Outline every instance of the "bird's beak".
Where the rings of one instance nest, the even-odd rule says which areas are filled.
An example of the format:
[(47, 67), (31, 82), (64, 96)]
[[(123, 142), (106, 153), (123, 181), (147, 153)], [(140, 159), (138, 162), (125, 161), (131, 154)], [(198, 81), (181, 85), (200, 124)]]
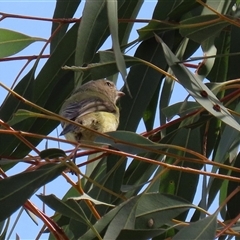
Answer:
[(115, 101), (116, 101), (121, 97), (125, 95), (125, 93), (121, 91), (117, 90), (116, 95), (116, 97)]
[(118, 98), (119, 98), (125, 95), (125, 93), (121, 91), (117, 91), (117, 94)]

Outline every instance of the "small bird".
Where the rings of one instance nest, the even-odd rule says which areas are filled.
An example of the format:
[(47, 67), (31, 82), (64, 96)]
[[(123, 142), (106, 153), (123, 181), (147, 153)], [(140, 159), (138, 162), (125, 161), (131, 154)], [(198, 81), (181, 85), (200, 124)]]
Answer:
[[(120, 97), (126, 95), (117, 89), (114, 83), (108, 80), (100, 79), (101, 80), (90, 81), (76, 89), (70, 97), (65, 102), (62, 107), (60, 111), (60, 115), (66, 118), (74, 121), (82, 125), (99, 132), (102, 133), (116, 130), (119, 124), (119, 109), (116, 104), (117, 101)], [(66, 122), (61, 122), (63, 129), (60, 135), (65, 135), (66, 139), (77, 142), (93, 142), (97, 134), (93, 132), (88, 130)]]

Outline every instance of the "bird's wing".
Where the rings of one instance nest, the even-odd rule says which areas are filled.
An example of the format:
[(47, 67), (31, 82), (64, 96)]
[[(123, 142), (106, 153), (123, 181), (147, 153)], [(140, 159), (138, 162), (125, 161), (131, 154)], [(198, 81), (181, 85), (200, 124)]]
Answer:
[(84, 99), (84, 100), (71, 103), (69, 103), (63, 113), (63, 116), (68, 119), (75, 120), (75, 118), (83, 116), (92, 112), (104, 111), (105, 112), (116, 112), (116, 108), (115, 104), (109, 101), (104, 101), (104, 100), (100, 98), (92, 97), (93, 98)]
[[(95, 112), (103, 111), (105, 112), (109, 112), (113, 113), (117, 111), (115, 104), (109, 101), (104, 101), (104, 100), (100, 98), (93, 97), (91, 98), (85, 99), (81, 101), (68, 104), (65, 110), (64, 111), (63, 116), (68, 119), (75, 120), (78, 116), (78, 118), (90, 113)], [(62, 124), (63, 128), (63, 130), (60, 135), (64, 135), (78, 127), (71, 124)]]

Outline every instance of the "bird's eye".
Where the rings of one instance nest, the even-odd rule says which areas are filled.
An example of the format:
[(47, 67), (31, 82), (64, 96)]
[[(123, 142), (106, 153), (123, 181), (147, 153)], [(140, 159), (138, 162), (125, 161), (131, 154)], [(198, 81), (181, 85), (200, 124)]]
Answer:
[(107, 86), (108, 86), (112, 88), (113, 87), (113, 83), (109, 81), (106, 81)]

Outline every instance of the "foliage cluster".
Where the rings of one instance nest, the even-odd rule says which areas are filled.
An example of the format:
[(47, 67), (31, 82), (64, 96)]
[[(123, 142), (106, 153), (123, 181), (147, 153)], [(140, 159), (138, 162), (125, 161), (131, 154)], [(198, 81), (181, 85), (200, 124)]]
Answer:
[[(0, 82), (0, 86), (10, 92), (0, 107), (0, 169), (1, 173), (0, 190), (0, 229), (2, 240), (7, 236), (10, 216), (22, 206), (33, 219), (37, 216), (45, 223), (37, 238), (44, 232), (50, 232), (49, 239), (168, 239), (213, 239), (217, 237), (224, 239), (231, 236), (240, 237), (238, 222), (240, 214), (240, 195), (239, 191), (240, 173), (239, 137), (240, 107), (239, 98), (240, 54), (239, 1), (160, 0), (156, 4), (151, 19), (145, 20), (136, 18), (143, 5), (143, 1), (113, 0), (64, 1), (58, 0), (52, 19), (45, 19), (1, 13), (0, 21), (10, 18), (25, 18), (29, 20), (52, 21), (52, 32), (48, 39), (36, 38), (6, 29), (0, 29), (0, 61), (6, 61), (35, 41), (46, 41), (43, 50), (36, 59), (32, 56), (27, 57), (28, 63), (34, 60), (34, 67), (13, 87), (6, 86)], [(126, 94), (119, 103), (121, 111), (119, 131), (99, 135), (94, 146), (83, 144), (70, 143), (66, 140), (49, 136), (63, 118), (58, 115), (59, 110), (65, 99), (70, 95), (74, 88), (92, 79), (106, 78), (116, 81), (118, 72), (125, 81), (123, 90)], [(56, 212), (53, 217), (48, 216), (33, 204), (29, 199), (40, 187), (54, 180), (61, 175), (69, 184), (69, 190), (62, 200), (53, 195), (39, 195), (40, 200)], [(56, 149), (39, 149), (38, 144), (44, 139), (72, 144), (72, 150)], [(169, 104), (175, 89), (180, 84), (187, 92), (185, 101)], [(132, 42), (128, 40), (135, 22), (145, 22), (145, 26), (138, 30), (138, 38)], [(8, 177), (8, 170), (16, 167), (19, 161), (26, 163), (26, 171)], [(112, 49), (99, 50), (110, 35), (113, 45)], [(81, 18), (72, 19), (80, 4), (85, 4)], [(36, 71), (39, 61), (43, 57), (49, 58), (37, 75)], [(141, 120), (147, 131), (141, 134), (135, 134)], [(204, 56), (196, 59), (191, 57), (201, 46)], [(89, 161), (76, 165), (73, 160), (79, 161), (85, 156), (89, 156)], [(127, 55), (127, 50), (135, 45), (136, 50), (133, 56)], [(207, 212), (214, 201), (216, 206), (214, 214)], [(49, 57), (42, 54), (47, 45), (50, 45)], [(74, 182), (69, 171), (75, 172), (78, 180)], [(195, 73), (190, 72), (188, 67), (196, 67)], [(86, 147), (91, 150), (80, 151), (79, 147)], [(197, 195), (200, 202), (192, 204)], [(79, 167), (86, 166), (84, 173)], [(191, 61), (200, 61), (198, 66)]]

